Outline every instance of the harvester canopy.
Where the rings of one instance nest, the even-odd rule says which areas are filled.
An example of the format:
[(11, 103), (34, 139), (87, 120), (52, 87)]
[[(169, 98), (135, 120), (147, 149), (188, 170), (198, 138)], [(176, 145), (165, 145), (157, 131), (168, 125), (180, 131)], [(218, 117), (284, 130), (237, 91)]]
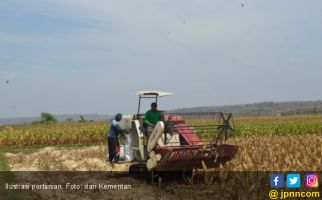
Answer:
[(156, 96), (160, 97), (169, 96), (173, 95), (173, 94), (169, 92), (159, 91), (140, 91), (136, 93), (138, 94), (136, 95), (141, 96)]

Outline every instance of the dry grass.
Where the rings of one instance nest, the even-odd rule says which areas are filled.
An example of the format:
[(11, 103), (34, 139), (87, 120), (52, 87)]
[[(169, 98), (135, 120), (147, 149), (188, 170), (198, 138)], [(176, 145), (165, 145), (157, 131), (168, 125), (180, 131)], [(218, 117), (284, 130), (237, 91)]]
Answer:
[[(199, 183), (197, 178), (193, 183), (189, 184), (175, 181), (163, 183), (161, 190), (156, 187), (145, 183), (140, 179), (134, 179), (126, 176), (117, 178), (110, 178), (102, 177), (89, 179), (84, 177), (80, 179), (72, 179), (64, 180), (64, 182), (73, 182), (85, 184), (89, 182), (98, 183), (96, 182), (115, 184), (131, 184), (134, 189), (127, 191), (113, 191), (106, 193), (106, 191), (94, 192), (87, 191), (75, 192), (71, 191), (55, 192), (37, 192), (44, 199), (55, 199), (64, 197), (66, 199), (166, 199), (263, 199), (267, 198), (267, 185), (270, 171), (321, 171), (322, 145), (322, 135), (310, 135), (280, 136), (256, 136), (231, 138), (228, 143), (238, 144), (240, 147), (239, 151), (235, 159), (218, 169), (210, 177), (212, 181), (208, 184), (204, 184), (203, 179)], [(114, 169), (105, 161), (106, 155), (106, 146), (95, 146), (84, 148), (75, 149), (67, 148), (58, 148), (50, 147), (44, 148), (37, 152), (12, 154), (11, 152), (6, 154), (11, 170), (26, 171), (34, 170), (35, 171), (49, 170), (54, 171), (60, 170), (75, 171), (123, 171), (127, 170), (128, 166), (119, 164)], [(40, 177), (19, 177), (19, 180), (27, 182), (38, 180), (47, 180), (40, 173)]]
[(20, 147), (27, 146), (56, 145), (67, 144), (89, 144), (93, 143), (100, 144), (104, 143), (106, 139), (106, 134), (108, 127), (107, 123), (92, 122), (90, 123), (65, 123), (45, 125), (46, 124), (30, 125), (20, 125), (4, 126), (0, 127), (0, 146), (16, 146)]
[[(240, 147), (235, 159), (223, 166), (221, 170), (234, 171), (287, 171), (291, 170), (296, 171), (315, 171), (322, 170), (322, 135), (297, 135), (295, 136), (256, 136), (231, 138), (227, 143), (235, 144)], [(9, 153), (6, 154), (11, 170), (26, 171), (48, 170), (65, 171), (107, 171), (112, 170), (106, 160), (107, 155), (105, 146), (96, 146), (92, 147), (75, 149), (67, 148), (58, 148), (48, 147), (36, 152), (28, 154), (22, 153), (15, 154)], [(127, 171), (128, 166), (119, 165), (113, 170), (120, 171)]]
[(31, 153), (17, 153), (19, 154), (6, 153), (7, 160), (12, 171), (113, 171), (128, 171), (128, 164), (116, 164), (113, 169), (110, 164), (106, 161), (107, 155), (106, 146), (92, 146), (94, 147), (80, 148), (76, 149), (68, 148), (60, 148), (48, 147), (44, 148), (37, 152)]
[(313, 135), (310, 134), (306, 135), (299, 135), (273, 136), (275, 137), (267, 136), (254, 136), (239, 138), (233, 138), (228, 142), (241, 146), (234, 160), (230, 162), (225, 166), (225, 170), (242, 171), (317, 171), (322, 170), (322, 135)]

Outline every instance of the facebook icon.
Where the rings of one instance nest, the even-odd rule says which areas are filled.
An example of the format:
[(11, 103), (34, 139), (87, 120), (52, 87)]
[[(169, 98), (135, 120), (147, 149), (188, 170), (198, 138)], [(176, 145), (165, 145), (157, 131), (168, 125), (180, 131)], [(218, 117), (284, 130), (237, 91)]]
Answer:
[(273, 188), (283, 188), (284, 186), (284, 175), (280, 174), (272, 174), (270, 177), (270, 187)]

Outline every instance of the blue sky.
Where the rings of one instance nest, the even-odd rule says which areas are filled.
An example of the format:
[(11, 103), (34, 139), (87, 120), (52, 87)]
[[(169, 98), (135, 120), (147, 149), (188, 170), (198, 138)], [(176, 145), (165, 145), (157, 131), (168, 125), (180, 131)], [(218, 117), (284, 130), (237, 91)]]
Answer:
[(76, 114), (83, 113), (112, 114), (116, 112), (131, 113), (135, 112), (137, 104), (136, 91), (148, 89), (172, 91), (176, 95), (165, 99), (160, 102), (160, 109), (199, 106), (237, 104), (270, 101), (315, 100), (322, 99), (322, 57), (322, 2), (318, 0), (305, 1), (299, 0), (246, 0), (242, 1), (184, 0), (173, 1), (167, 0), (138, 1), (112, 0), (1, 0), (0, 8), (0, 117), (38, 116), (40, 112), (47, 111), (56, 114)]

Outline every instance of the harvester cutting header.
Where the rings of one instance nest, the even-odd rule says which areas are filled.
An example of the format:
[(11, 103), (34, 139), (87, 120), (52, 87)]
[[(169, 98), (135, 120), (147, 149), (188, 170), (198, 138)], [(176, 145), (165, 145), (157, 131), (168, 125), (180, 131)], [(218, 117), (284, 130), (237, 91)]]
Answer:
[(140, 113), (142, 100), (147, 99), (153, 100), (152, 107), (150, 112), (154, 112), (153, 109), (158, 112), (153, 106), (157, 106), (158, 98), (173, 95), (169, 92), (155, 91), (141, 91), (136, 94), (139, 96), (138, 110), (137, 114), (124, 116), (121, 121), (120, 124), (123, 129), (129, 130), (130, 134), (130, 149), (131, 157), (134, 163), (129, 170), (136, 170), (140, 167), (144, 167), (150, 171), (172, 171), (191, 170), (197, 168), (214, 168), (231, 160), (237, 152), (238, 147), (234, 145), (225, 144), (228, 134), (234, 131), (230, 123), (232, 117), (232, 113), (212, 112), (187, 112), (177, 113), (160, 111), (161, 119), (154, 124), (150, 123), (146, 118), (148, 113), (145, 115)]

